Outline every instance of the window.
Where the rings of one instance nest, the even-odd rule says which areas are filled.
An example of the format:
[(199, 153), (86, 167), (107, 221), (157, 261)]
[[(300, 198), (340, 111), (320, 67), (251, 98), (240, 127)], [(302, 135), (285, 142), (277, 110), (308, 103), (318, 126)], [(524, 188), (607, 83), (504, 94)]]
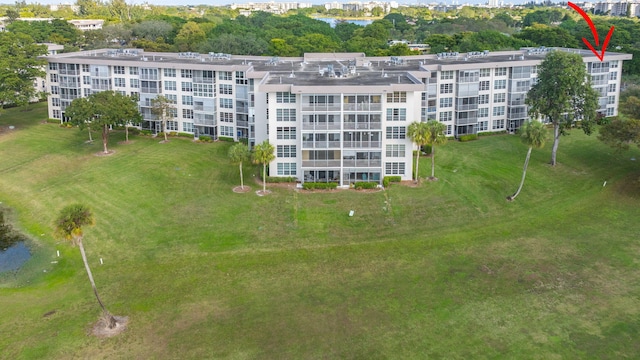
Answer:
[(114, 74), (125, 74), (125, 67), (123, 66), (114, 66), (113, 69)]
[(614, 116), (615, 110), (615, 108), (611, 107), (607, 107), (606, 112), (606, 116)]
[(479, 121), (478, 124), (478, 131), (487, 131), (488, 129), (488, 121)]
[(489, 102), (489, 94), (482, 94), (484, 95), (479, 95), (478, 100), (478, 104), (488, 104)]
[(608, 92), (616, 92), (616, 84), (609, 84), (608, 87)]
[(234, 118), (233, 113), (225, 112), (220, 112), (220, 121), (222, 122), (233, 123)]
[(280, 158), (295, 158), (296, 156), (296, 145), (277, 145), (277, 157)]
[(277, 163), (277, 174), (280, 175), (296, 175), (296, 163)]
[(386, 127), (386, 139), (405, 139), (406, 137), (406, 127), (402, 126), (393, 126), (391, 127)]
[(484, 69), (480, 69), (479, 73), (479, 77), (490, 77), (491, 73), (491, 69), (487, 68), (482, 68)]
[(610, 61), (609, 64), (610, 64), (610, 68), (618, 68), (618, 61), (616, 60), (612, 61)]
[(52, 82), (57, 83), (58, 81), (58, 75), (56, 74), (50, 74), (50, 82)]
[(176, 81), (165, 81), (164, 84), (164, 90), (169, 91), (176, 91), (177, 89), (176, 85)]
[(478, 111), (478, 118), (484, 118), (489, 117), (489, 108), (479, 108)]
[(493, 107), (493, 116), (503, 116), (505, 113), (505, 106), (495, 106), (497, 107)]
[(504, 119), (499, 119), (501, 120), (493, 120), (492, 125), (492, 130), (501, 129), (505, 128), (504, 127), (505, 121)]
[(406, 109), (402, 108), (390, 108), (388, 109), (387, 110), (387, 121), (405, 121), (406, 119)]
[(441, 108), (445, 108), (452, 107), (453, 105), (453, 98), (449, 97), (450, 98), (441, 98), (440, 101), (440, 106)]
[(406, 157), (405, 146), (404, 144), (387, 144), (386, 147), (386, 157)]
[(277, 109), (276, 112), (276, 120), (279, 121), (296, 121), (296, 110), (294, 109)]
[(172, 104), (177, 104), (177, 95), (173, 94), (167, 94), (163, 96)]
[(506, 67), (502, 67), (500, 68), (496, 68), (495, 73), (496, 76), (506, 76), (507, 74), (507, 69)]
[(181, 69), (181, 77), (184, 78), (193, 78), (193, 75), (192, 70), (188, 69)]
[(443, 94), (449, 93), (453, 93), (453, 84), (441, 84), (440, 87), (440, 93)]
[(441, 80), (452, 79), (454, 78), (454, 71), (450, 70), (448, 71), (442, 71), (441, 74)]
[(137, 101), (139, 101), (139, 92), (132, 91), (130, 94), (131, 97)]
[(539, 69), (539, 65), (535, 65), (531, 67), (531, 73), (533, 74), (537, 74)]
[(506, 102), (506, 94), (504, 93), (498, 93), (494, 94), (493, 102), (496, 103), (501, 103)]
[(296, 127), (277, 127), (277, 139), (284, 140), (292, 140), (296, 139)]
[(130, 87), (133, 88), (139, 88), (139, 80), (137, 79), (130, 79)]
[(452, 119), (452, 111), (444, 111), (446, 112), (441, 112), (439, 115), (439, 121), (442, 122), (451, 121)]
[(124, 78), (114, 78), (114, 86), (117, 87), (126, 87), (126, 82)]
[(277, 103), (295, 103), (296, 101), (295, 95), (288, 92), (278, 92), (277, 91), (276, 96)]
[(479, 86), (479, 90), (481, 91), (485, 91), (490, 90), (490, 81), (480, 81)]
[(188, 132), (194, 133), (194, 127), (193, 123), (188, 122), (184, 122), (182, 123), (183, 131)]
[(82, 72), (90, 72), (90, 66), (87, 64), (82, 64)]
[(219, 100), (220, 104), (220, 108), (229, 109), (233, 109), (233, 99), (220, 98)]
[(232, 72), (228, 71), (220, 71), (219, 70), (218, 75), (219, 80), (232, 80)]
[(190, 82), (181, 82), (181, 90), (184, 92), (192, 92), (193, 88), (192, 87), (192, 83)]
[(192, 109), (183, 109), (182, 112), (182, 117), (186, 119), (192, 119), (194, 118), (193, 111)]
[(55, 71), (58, 70), (58, 63), (49, 63), (49, 70)]
[(394, 103), (405, 103), (406, 101), (406, 92), (395, 92), (391, 93), (387, 93), (387, 102)]
[(234, 137), (234, 130), (233, 126), (219, 126), (220, 132), (220, 136)]
[(167, 130), (172, 131), (177, 131), (178, 129), (178, 122), (176, 121), (167, 121), (167, 122), (166, 126)]
[(138, 75), (139, 73), (139, 68), (137, 67), (129, 67), (129, 74), (132, 75)]
[(245, 73), (242, 71), (237, 71), (235, 72), (236, 80), (236, 84), (244, 85), (248, 84), (248, 79), (245, 78)]
[(51, 105), (55, 107), (59, 107), (60, 105), (60, 98), (51, 98)]
[(174, 69), (169, 69), (165, 68), (164, 71), (164, 77), (176, 77), (176, 70)]
[(213, 84), (193, 84), (193, 96), (202, 97), (207, 97), (212, 98), (213, 96)]
[(494, 89), (506, 89), (506, 80), (496, 80), (494, 84)]
[(59, 119), (61, 118), (60, 111), (61, 110), (53, 110), (52, 112), (53, 118)]
[(404, 175), (405, 173), (405, 163), (403, 162), (388, 162), (386, 163), (385, 164), (385, 175)]
[(610, 72), (609, 75), (609, 80), (617, 80), (617, 72)]
[(193, 97), (189, 95), (182, 95), (182, 104), (185, 105), (193, 105)]
[(219, 84), (219, 93), (221, 94), (232, 95), (233, 93), (233, 85), (229, 84)]
[(607, 104), (615, 104), (616, 96), (607, 96)]
[(168, 107), (167, 112), (168, 117), (173, 118), (177, 118), (178, 116), (178, 112), (176, 108), (169, 108)]
[(56, 95), (59, 94), (59, 87), (57, 86), (51, 86), (51, 93), (52, 95)]
[(90, 85), (91, 83), (91, 81), (90, 76), (85, 76), (81, 77), (83, 78), (83, 84), (86, 85)]

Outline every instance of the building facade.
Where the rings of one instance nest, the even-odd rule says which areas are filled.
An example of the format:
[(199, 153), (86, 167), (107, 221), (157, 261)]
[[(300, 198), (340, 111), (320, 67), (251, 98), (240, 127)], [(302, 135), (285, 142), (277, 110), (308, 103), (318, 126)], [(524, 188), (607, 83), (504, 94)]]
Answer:
[(412, 151), (414, 147), (406, 132), (410, 122), (436, 120), (446, 124), (446, 136), (516, 130), (529, 116), (525, 100), (527, 91), (536, 82), (538, 67), (549, 51), (568, 51), (580, 54), (591, 77), (592, 85), (600, 94), (598, 112), (605, 116), (616, 116), (620, 88), (622, 61), (631, 59), (631, 55), (607, 52), (606, 61), (601, 61), (590, 51), (571, 49), (527, 48), (516, 51), (457, 53), (396, 57), (368, 57), (359, 53), (312, 53), (299, 58), (287, 58), (188, 53), (148, 53), (137, 49), (98, 50), (48, 55), (47, 84), (49, 94), (49, 117), (65, 121), (64, 110), (74, 99), (109, 89), (137, 97), (144, 121), (138, 126), (156, 132), (161, 131), (160, 123), (151, 111), (151, 100), (162, 94), (175, 105), (167, 131), (191, 133), (196, 137), (244, 139), (251, 145), (267, 140), (276, 147), (276, 159), (270, 165), (269, 176), (292, 176), (303, 182), (336, 182), (343, 187), (357, 181), (381, 182), (384, 176), (396, 175), (407, 181), (412, 177)]

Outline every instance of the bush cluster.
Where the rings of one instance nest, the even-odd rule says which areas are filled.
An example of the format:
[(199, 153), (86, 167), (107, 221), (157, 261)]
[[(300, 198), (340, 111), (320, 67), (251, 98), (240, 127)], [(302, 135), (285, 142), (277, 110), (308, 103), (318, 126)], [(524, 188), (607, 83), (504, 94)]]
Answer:
[(479, 136), (487, 136), (496, 135), (505, 134), (508, 132), (505, 130), (501, 131), (489, 132), (483, 132), (476, 134)]
[(230, 142), (234, 142), (234, 139), (230, 137), (226, 137), (220, 136), (218, 138), (219, 141)]
[(401, 182), (401, 176), (385, 176), (383, 179), (383, 187), (387, 188), (388, 187), (389, 187), (391, 183), (396, 182)]
[(332, 182), (328, 183), (314, 182), (306, 182), (304, 183), (303, 184), (303, 189), (308, 190), (322, 189), (325, 190), (327, 189), (332, 190), (337, 188), (338, 183)]
[(210, 136), (204, 135), (202, 136), (200, 136), (198, 141), (201, 142), (212, 142), (212, 138)]
[(460, 142), (464, 142), (476, 140), (478, 139), (478, 135), (476, 134), (467, 134), (465, 135), (461, 135), (459, 138)]
[(48, 123), (56, 124), (60, 124), (61, 123), (60, 119), (50, 118), (49, 118), (45, 121)]
[(377, 188), (378, 184), (374, 182), (356, 182), (354, 183), (354, 187), (356, 190), (369, 189), (373, 189)]
[(268, 183), (293, 183), (297, 181), (297, 178), (295, 177), (275, 177), (267, 176), (266, 181)]

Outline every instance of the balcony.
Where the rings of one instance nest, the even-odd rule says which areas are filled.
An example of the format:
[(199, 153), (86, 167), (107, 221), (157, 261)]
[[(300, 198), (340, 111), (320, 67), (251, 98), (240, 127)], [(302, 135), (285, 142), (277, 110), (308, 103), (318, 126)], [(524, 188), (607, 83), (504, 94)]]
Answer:
[(324, 140), (326, 141), (303, 141), (302, 144), (302, 148), (305, 149), (318, 149), (335, 148), (339, 148), (340, 146), (340, 141), (328, 141)]
[(208, 119), (204, 118), (194, 117), (193, 121), (194, 123), (194, 125), (211, 126), (216, 126), (216, 119)]
[(363, 122), (358, 123), (350, 122), (345, 122), (344, 125), (344, 129), (347, 130), (363, 130), (372, 129), (379, 130), (383, 127), (381, 127), (381, 122), (367, 122), (369, 123)]
[(478, 121), (478, 119), (475, 115), (474, 117), (470, 117), (456, 120), (456, 125), (469, 125), (476, 124)]
[(340, 123), (338, 122), (303, 122), (303, 130), (340, 130)]
[(198, 105), (194, 104), (193, 106), (193, 110), (195, 111), (208, 112), (215, 112), (216, 108), (215, 105)]
[(328, 168), (330, 167), (333, 168), (340, 167), (340, 162), (339, 158), (338, 160), (333, 159), (331, 160), (303, 160), (302, 163), (302, 167)]
[(302, 106), (302, 111), (313, 111), (317, 112), (322, 111), (340, 111), (341, 109), (341, 104), (337, 104), (333, 103), (335, 104), (307, 104)]
[(159, 93), (159, 89), (154, 87), (153, 88), (149, 87), (141, 87), (140, 90), (141, 93), (151, 94), (155, 94)]
[(248, 121), (242, 121), (238, 120), (237, 122), (236, 120), (236, 125), (239, 127), (243, 127), (248, 128), (249, 124)]
[(60, 70), (59, 68), (59, 74), (64, 75), (79, 75), (80, 71), (76, 69), (65, 69), (61, 68)]
[(365, 168), (372, 167), (380, 167), (382, 163), (381, 164), (381, 159), (344, 159), (343, 162), (343, 167), (361, 167)]
[(457, 111), (470, 111), (477, 110), (478, 108), (478, 104), (469, 104), (465, 105), (457, 105), (456, 110)]
[(63, 88), (77, 88), (80, 86), (79, 83), (80, 82), (70, 81), (63, 81), (65, 82), (61, 82), (59, 86)]
[(381, 111), (381, 104), (379, 103), (361, 103), (357, 104), (353, 103), (345, 103), (344, 106), (344, 111), (368, 111), (366, 112), (375, 111)]
[(344, 141), (343, 143), (343, 147), (346, 148), (381, 148), (381, 141)]

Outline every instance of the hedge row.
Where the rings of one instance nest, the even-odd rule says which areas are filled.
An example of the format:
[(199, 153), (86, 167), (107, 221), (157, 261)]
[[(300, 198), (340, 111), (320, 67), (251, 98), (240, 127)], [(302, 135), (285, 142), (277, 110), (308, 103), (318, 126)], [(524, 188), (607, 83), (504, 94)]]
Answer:
[(383, 187), (387, 188), (388, 187), (390, 186), (390, 183), (395, 182), (401, 182), (401, 176), (385, 176), (383, 179)]
[(266, 181), (268, 183), (293, 183), (297, 181), (297, 178), (295, 177), (273, 177), (267, 176)]
[(354, 183), (354, 187), (356, 190), (367, 189), (376, 189), (378, 185), (378, 183), (374, 182), (356, 182)]
[(476, 134), (467, 134), (465, 135), (461, 135), (459, 138), (460, 142), (464, 142), (476, 140), (478, 139), (478, 135)]
[(314, 182), (305, 182), (303, 185), (303, 189), (307, 190), (322, 189), (327, 189), (332, 190), (337, 188), (338, 183), (332, 182), (328, 183)]

